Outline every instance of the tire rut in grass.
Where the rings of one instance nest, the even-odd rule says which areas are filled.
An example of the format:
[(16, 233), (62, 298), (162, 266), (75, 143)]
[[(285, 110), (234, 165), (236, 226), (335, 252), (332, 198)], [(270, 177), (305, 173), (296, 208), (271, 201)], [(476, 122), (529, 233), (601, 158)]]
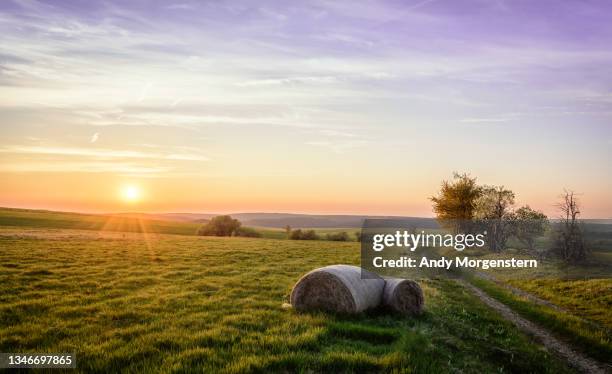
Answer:
[(581, 354), (565, 343), (556, 338), (546, 330), (539, 326), (521, 317), (507, 306), (489, 296), (483, 291), (477, 287), (461, 279), (455, 279), (460, 283), (475, 294), (481, 301), (491, 308), (495, 310), (507, 320), (511, 322), (522, 331), (534, 337), (549, 350), (562, 357), (572, 366), (581, 372), (590, 373), (610, 373), (610, 368), (603, 364)]
[[(501, 281), (492, 275), (481, 272), (474, 272), (473, 274), (477, 277), (494, 283), (499, 286), (509, 291), (515, 295), (527, 299), (535, 304), (545, 306), (558, 312), (567, 313), (572, 313), (567, 309), (542, 298), (541, 298), (529, 292), (523, 290)], [(583, 318), (574, 314), (571, 314), (576, 318), (580, 319), (584, 323), (596, 329), (604, 329), (609, 330), (601, 324), (594, 321)]]

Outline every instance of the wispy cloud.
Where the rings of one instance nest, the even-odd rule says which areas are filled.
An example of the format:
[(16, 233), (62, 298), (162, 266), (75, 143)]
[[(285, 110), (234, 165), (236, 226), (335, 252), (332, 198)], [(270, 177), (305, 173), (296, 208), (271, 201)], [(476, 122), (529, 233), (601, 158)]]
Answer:
[(173, 153), (167, 154), (129, 150), (109, 149), (103, 149), (63, 147), (29, 146), (5, 146), (0, 149), (1, 153), (25, 154), (36, 155), (56, 155), (67, 156), (88, 157), (100, 159), (146, 159), (169, 160), (198, 161), (205, 161), (210, 160), (206, 157), (198, 154), (181, 154)]
[(493, 117), (488, 117), (490, 118), (465, 118), (460, 120), (460, 122), (465, 123), (482, 123), (501, 122), (507, 122), (511, 120), (510, 118), (498, 117), (497, 118)]
[(294, 77), (288, 78), (266, 79), (254, 80), (243, 82), (236, 83), (236, 86), (242, 87), (257, 86), (272, 86), (277, 85), (300, 84), (324, 84), (335, 83), (339, 81), (338, 77), (330, 76), (323, 76), (321, 77), (314, 76), (310, 77)]
[(304, 144), (319, 147), (326, 148), (330, 150), (335, 153), (340, 154), (344, 153), (352, 149), (358, 148), (366, 145), (368, 142), (364, 140), (320, 140), (316, 141), (309, 141)]
[(178, 10), (192, 10), (196, 8), (196, 5), (192, 3), (178, 3), (176, 4), (171, 4), (164, 6), (165, 9)]
[(60, 163), (38, 162), (31, 162), (4, 164), (0, 164), (0, 172), (17, 172), (21, 173), (26, 172), (63, 173), (109, 173), (123, 175), (132, 175), (141, 177), (145, 176), (156, 177), (167, 175), (174, 169), (170, 167), (152, 166), (146, 166), (125, 162), (111, 162), (97, 161), (93, 162), (81, 161), (65, 161)]

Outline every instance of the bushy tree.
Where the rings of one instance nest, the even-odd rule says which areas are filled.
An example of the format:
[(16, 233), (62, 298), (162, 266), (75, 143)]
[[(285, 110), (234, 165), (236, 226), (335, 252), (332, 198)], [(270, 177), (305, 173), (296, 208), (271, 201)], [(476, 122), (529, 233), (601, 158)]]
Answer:
[(198, 231), (198, 235), (209, 236), (230, 236), (234, 235), (236, 231), (240, 228), (241, 224), (237, 219), (233, 219), (230, 215), (223, 215), (214, 217), (207, 223), (202, 226)]
[(548, 218), (544, 213), (534, 210), (527, 205), (523, 206), (515, 211), (516, 220), (515, 225), (515, 237), (526, 246), (528, 250), (533, 251), (535, 248), (535, 239), (544, 234), (548, 225)]
[(476, 182), (476, 178), (472, 178), (467, 174), (462, 174), (454, 173), (453, 181), (443, 181), (441, 188), (438, 195), (430, 198), (433, 203), (433, 209), (436, 214), (438, 220), (442, 226), (449, 228), (455, 233), (468, 232), (470, 229), (469, 221), (474, 218), (477, 200), (481, 195), (481, 189)]
[(483, 230), (487, 230), (487, 242), (491, 251), (495, 252), (499, 252), (505, 248), (508, 238), (513, 234), (514, 228), (515, 214), (511, 209), (514, 204), (515, 198), (515, 193), (501, 186), (484, 186), (480, 188), (480, 196), (476, 199), (475, 206), (474, 217), (478, 226)]

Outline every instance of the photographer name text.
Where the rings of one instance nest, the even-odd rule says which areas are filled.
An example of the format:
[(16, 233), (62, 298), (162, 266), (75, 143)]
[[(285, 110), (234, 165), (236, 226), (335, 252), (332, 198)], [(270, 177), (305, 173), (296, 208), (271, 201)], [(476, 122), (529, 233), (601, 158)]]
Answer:
[(458, 268), (479, 268), (485, 270), (492, 268), (537, 268), (538, 264), (537, 260), (528, 260), (511, 258), (509, 259), (472, 259), (468, 257), (462, 257), (448, 258), (444, 257), (432, 259), (423, 257), (418, 260), (407, 256), (403, 256), (395, 259), (386, 259), (382, 257), (374, 257), (372, 263), (375, 268), (440, 268), (449, 270), (453, 267)]

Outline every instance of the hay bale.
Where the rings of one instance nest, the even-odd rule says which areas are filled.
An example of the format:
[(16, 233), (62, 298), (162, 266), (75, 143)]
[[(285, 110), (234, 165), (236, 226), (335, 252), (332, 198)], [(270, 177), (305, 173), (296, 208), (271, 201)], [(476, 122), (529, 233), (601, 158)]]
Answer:
[(383, 292), (383, 304), (387, 307), (399, 313), (407, 315), (417, 315), (422, 313), (424, 306), (424, 298), (422, 290), (419, 284), (413, 280), (389, 278), (390, 279), (385, 279), (385, 284)]
[(290, 299), (292, 305), (297, 311), (320, 310), (349, 314), (358, 313), (368, 309), (377, 307), (380, 303), (385, 282), (382, 278), (372, 275), (372, 279), (361, 279), (361, 267), (345, 265), (331, 265), (311, 271), (302, 277), (293, 288)]

